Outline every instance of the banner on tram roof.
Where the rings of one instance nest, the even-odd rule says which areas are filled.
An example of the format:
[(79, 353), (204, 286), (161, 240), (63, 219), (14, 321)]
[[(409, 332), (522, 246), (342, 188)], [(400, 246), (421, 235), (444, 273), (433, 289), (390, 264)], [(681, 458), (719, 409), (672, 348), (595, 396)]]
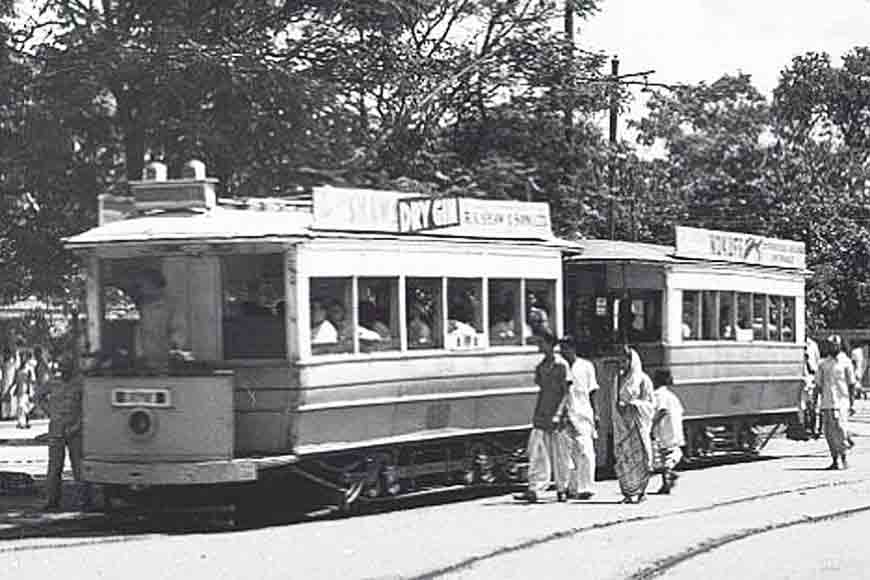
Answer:
[(676, 226), (676, 255), (680, 257), (700, 259), (717, 260), (786, 268), (806, 269), (805, 245), (801, 242), (772, 238), (750, 234)]
[(406, 234), (425, 233), (461, 237), (480, 237), (514, 239), (552, 239), (551, 221), (548, 203), (542, 203), (455, 197), (432, 197), (388, 191), (325, 187), (314, 190), (314, 227), (318, 229), (348, 231), (401, 233)]

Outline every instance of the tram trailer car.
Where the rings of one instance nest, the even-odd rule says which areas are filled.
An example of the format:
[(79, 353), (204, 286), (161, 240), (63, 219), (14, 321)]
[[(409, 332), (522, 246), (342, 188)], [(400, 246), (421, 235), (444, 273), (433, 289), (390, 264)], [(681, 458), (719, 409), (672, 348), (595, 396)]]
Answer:
[(776, 431), (769, 426), (792, 425), (797, 421), (803, 380), (805, 337), (805, 251), (802, 243), (731, 232), (677, 227), (675, 246), (594, 240), (583, 241), (577, 254), (566, 257), (564, 274), (567, 329), (594, 354), (602, 386), (598, 454), (599, 464), (608, 465), (612, 460), (612, 436), (610, 424), (617, 361), (606, 346), (626, 342), (636, 347), (650, 376), (659, 368), (668, 368), (673, 374), (673, 389), (685, 406), (686, 457), (691, 458), (722, 452), (756, 453)]
[(456, 198), (430, 198), (385, 191), (319, 188), (307, 199), (220, 199), (201, 162), (190, 162), (181, 179), (167, 179), (165, 165), (149, 164), (145, 179), (130, 183), (129, 197), (101, 196), (100, 225), (66, 241), (87, 263), (87, 346), (100, 354), (98, 368), (86, 375), (83, 399), (84, 480), (105, 485), (107, 497), (138, 501), (187, 490), (250, 490), (253, 483), (280, 473), (320, 486), (345, 506), (360, 498), (386, 497), (435, 485), (522, 480), (521, 465), (514, 461), (524, 448), (537, 389), (532, 374), (540, 356), (532, 339), (536, 325), (545, 324), (561, 334), (562, 251), (566, 245), (552, 236), (547, 204)]

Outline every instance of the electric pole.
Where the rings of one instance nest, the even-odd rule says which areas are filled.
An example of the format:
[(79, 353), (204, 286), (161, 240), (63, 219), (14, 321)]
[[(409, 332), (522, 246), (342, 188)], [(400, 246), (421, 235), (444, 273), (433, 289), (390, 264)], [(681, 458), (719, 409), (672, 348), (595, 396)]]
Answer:
[(608, 186), (610, 198), (608, 220), (609, 218), (610, 239), (613, 240), (616, 236), (616, 161), (616, 156), (615, 152), (617, 141), (618, 104), (619, 60), (615, 55), (611, 61), (611, 73), (612, 83), (610, 88), (609, 121), (609, 142), (611, 146), (611, 158), (609, 172)]

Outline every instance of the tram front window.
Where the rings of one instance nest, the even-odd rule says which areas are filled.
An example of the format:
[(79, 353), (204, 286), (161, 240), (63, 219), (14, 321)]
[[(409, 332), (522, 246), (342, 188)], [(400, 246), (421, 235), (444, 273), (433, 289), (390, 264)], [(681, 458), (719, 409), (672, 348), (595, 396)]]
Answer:
[(282, 358), (286, 356), (285, 312), (286, 303), (284, 293), (282, 254), (227, 255), (222, 258), (223, 292), (223, 334), (225, 359), (260, 358)]
[(183, 315), (186, 306), (183, 302), (184, 294), (174, 291), (183, 280), (168, 280), (160, 259), (110, 260), (103, 262), (103, 288), (104, 312), (101, 347), (104, 364), (116, 368), (138, 368), (156, 371), (168, 370), (170, 355), (186, 360), (192, 358)]

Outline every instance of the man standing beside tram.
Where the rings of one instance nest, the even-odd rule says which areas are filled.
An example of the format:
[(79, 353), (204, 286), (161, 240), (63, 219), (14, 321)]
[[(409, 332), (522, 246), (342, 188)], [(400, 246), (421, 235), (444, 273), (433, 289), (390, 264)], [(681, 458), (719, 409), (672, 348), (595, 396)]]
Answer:
[(850, 400), (849, 393), (855, 384), (855, 373), (851, 361), (844, 351), (843, 342), (839, 335), (830, 335), (827, 340), (826, 358), (820, 363), (816, 378), (816, 392), (820, 398), (822, 425), (833, 462), (827, 469), (835, 470), (848, 467), (846, 452), (849, 446), (849, 418)]
[(560, 340), (560, 352), (570, 367), (569, 380), (564, 405), (561, 444), (566, 447), (559, 457), (567, 463), (568, 479), (566, 492), (558, 495), (559, 499), (577, 499), (586, 500), (593, 496), (592, 488), (594, 481), (596, 462), (594, 443), (597, 426), (597, 416), (596, 394), (599, 388), (594, 365), (588, 360), (579, 356), (577, 346), (573, 337), (567, 336)]

